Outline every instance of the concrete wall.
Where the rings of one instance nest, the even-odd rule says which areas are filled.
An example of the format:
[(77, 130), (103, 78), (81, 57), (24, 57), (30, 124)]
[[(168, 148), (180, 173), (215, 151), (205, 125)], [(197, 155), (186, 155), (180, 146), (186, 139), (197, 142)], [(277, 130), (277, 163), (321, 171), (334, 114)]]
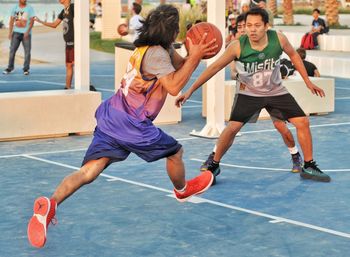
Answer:
[(1, 119), (0, 128), (0, 141), (9, 140), (14, 140), (30, 138), (39, 138), (46, 137), (65, 136), (71, 133), (89, 133), (93, 132), (96, 122), (94, 116), (95, 111), (101, 102), (101, 94), (97, 92), (70, 90), (54, 90), (50, 91), (44, 91), (5, 93), (0, 93), (0, 115)]

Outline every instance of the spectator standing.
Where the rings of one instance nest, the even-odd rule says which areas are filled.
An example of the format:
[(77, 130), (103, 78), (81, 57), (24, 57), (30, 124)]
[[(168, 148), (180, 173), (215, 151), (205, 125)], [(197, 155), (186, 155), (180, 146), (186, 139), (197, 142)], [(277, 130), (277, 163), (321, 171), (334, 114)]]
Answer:
[(64, 7), (64, 8), (60, 13), (57, 18), (54, 22), (47, 22), (41, 21), (38, 17), (34, 17), (36, 21), (48, 27), (55, 28), (63, 21), (63, 36), (65, 41), (66, 47), (65, 51), (66, 57), (66, 85), (64, 89), (71, 89), (72, 80), (73, 76), (74, 56), (74, 4), (69, 0), (59, 0)]
[(35, 17), (34, 9), (29, 5), (27, 5), (27, 0), (19, 0), (17, 4), (13, 7), (11, 11), (11, 15), (9, 23), (9, 32), (8, 37), (11, 42), (10, 47), (9, 59), (8, 66), (3, 72), (3, 74), (8, 74), (13, 72), (14, 68), (15, 56), (19, 46), (22, 43), (24, 50), (24, 55), (23, 75), (29, 75), (31, 55), (31, 33), (34, 22), (34, 15)]
[(230, 23), (228, 27), (228, 33), (226, 37), (226, 45), (230, 43), (234, 38), (234, 34), (235, 35), (237, 31), (236, 24), (236, 20), (234, 14), (230, 14), (228, 17), (229, 23)]
[(133, 33), (133, 41), (134, 41), (139, 38), (138, 37), (140, 33), (139, 30), (142, 26), (143, 23), (141, 22), (144, 20), (142, 16), (140, 14), (142, 10), (142, 6), (139, 4), (134, 2), (132, 8), (132, 12), (133, 14), (129, 22), (129, 31), (132, 35)]
[(102, 17), (102, 3), (100, 2), (98, 2), (95, 7), (96, 18), (97, 17)]

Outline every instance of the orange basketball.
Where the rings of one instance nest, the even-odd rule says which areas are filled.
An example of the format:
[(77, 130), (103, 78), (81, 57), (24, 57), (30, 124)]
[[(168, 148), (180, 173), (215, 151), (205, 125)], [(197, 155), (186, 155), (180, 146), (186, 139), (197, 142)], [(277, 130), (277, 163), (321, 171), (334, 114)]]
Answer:
[(117, 29), (117, 31), (120, 36), (124, 36), (128, 35), (128, 25), (124, 23), (123, 23), (119, 25)]
[[(207, 33), (207, 36), (205, 40), (205, 43), (209, 42), (215, 38), (216, 38), (216, 43), (218, 46), (215, 50), (215, 54), (209, 55), (204, 56), (203, 59), (208, 59), (213, 57), (214, 56), (221, 50), (223, 42), (222, 35), (219, 29), (214, 25), (210, 23), (206, 22), (201, 22), (192, 26), (188, 32), (187, 31), (186, 37), (190, 38), (191, 39), (193, 44), (198, 44), (200, 41), (204, 33)], [(185, 44), (187, 50), (189, 47), (189, 41), (187, 38)]]

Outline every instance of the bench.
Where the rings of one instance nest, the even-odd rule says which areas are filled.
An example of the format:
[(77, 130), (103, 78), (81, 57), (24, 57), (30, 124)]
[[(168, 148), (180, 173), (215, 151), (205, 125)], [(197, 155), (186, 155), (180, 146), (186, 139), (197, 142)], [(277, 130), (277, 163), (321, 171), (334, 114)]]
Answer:
[[(320, 50), (329, 51), (339, 51), (350, 52), (350, 35), (332, 35), (330, 31), (328, 34), (323, 34), (318, 36), (318, 41), (320, 48)], [(292, 46), (296, 48), (300, 46), (302, 38), (305, 34), (304, 32), (291, 32), (283, 31), (283, 33), (288, 39)]]
[(1, 119), (0, 128), (0, 141), (64, 136), (71, 134), (84, 134), (93, 132), (96, 124), (94, 114), (101, 101), (101, 93), (97, 92), (74, 90), (54, 90), (50, 91), (40, 91), (22, 92), (0, 93), (0, 115)]
[[(317, 77), (310, 78), (317, 86), (321, 88), (325, 91), (326, 97), (322, 98), (312, 94), (308, 88), (305, 85), (302, 78), (293, 76), (283, 81), (283, 84), (293, 96), (296, 100), (300, 106), (307, 115), (316, 114), (326, 114), (334, 111), (334, 99), (335, 95), (334, 80), (333, 78), (315, 78)], [(236, 91), (236, 80), (229, 80), (225, 82), (225, 97), (224, 101), (225, 119), (227, 122), (229, 119), (233, 102)], [(202, 115), (206, 118), (206, 88), (204, 84), (202, 91), (203, 95)], [(265, 109), (263, 109), (260, 114), (259, 119), (266, 119), (270, 118), (269, 115)]]
[(306, 60), (311, 62), (316, 65), (317, 68), (322, 76), (328, 76), (346, 78), (350, 78), (350, 74), (349, 70), (350, 64), (350, 54), (342, 56), (336, 56), (332, 57), (328, 56), (320, 56), (308, 54), (306, 58)]

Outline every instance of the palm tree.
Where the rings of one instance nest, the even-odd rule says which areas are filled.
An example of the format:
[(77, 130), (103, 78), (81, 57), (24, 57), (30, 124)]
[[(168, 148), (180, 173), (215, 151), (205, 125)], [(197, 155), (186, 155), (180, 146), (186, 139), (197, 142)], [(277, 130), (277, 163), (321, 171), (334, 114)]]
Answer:
[(278, 14), (277, 9), (277, 1), (275, 0), (269, 0), (267, 3), (267, 9), (269, 9), (275, 18)]
[(312, 6), (315, 10), (315, 8), (319, 8), (321, 3), (320, 4), (320, 0), (313, 0), (313, 2)]
[(325, 0), (326, 18), (327, 21), (329, 26), (335, 25), (339, 25), (339, 4), (337, 0)]
[(291, 25), (294, 24), (293, 9), (293, 5), (292, 0), (283, 0), (283, 23), (287, 25)]

